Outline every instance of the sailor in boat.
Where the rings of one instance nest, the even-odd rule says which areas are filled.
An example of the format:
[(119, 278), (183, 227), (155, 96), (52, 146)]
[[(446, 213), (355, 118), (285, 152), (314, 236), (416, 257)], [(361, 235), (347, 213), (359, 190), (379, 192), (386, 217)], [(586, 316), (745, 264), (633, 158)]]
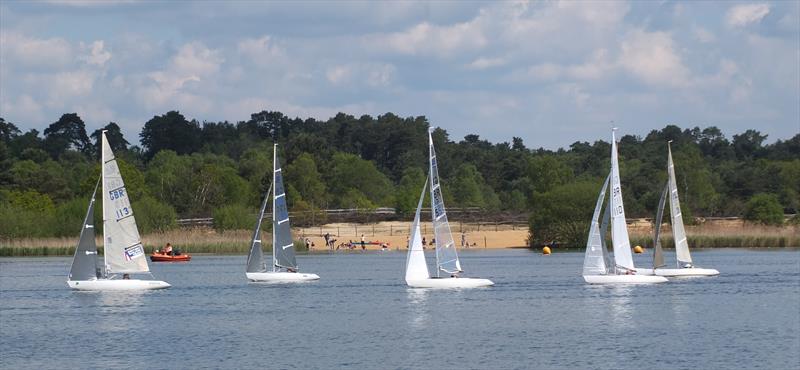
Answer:
[(164, 253), (170, 255), (170, 256), (174, 256), (174, 253), (173, 248), (170, 243), (167, 243), (165, 249), (164, 248)]
[(125, 280), (129, 280), (130, 279), (130, 275), (126, 273), (124, 273), (122, 278)]

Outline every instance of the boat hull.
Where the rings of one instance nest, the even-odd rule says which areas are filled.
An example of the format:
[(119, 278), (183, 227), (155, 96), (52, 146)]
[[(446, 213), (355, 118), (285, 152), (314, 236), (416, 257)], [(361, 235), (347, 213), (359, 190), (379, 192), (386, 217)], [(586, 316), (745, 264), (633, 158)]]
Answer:
[(191, 256), (187, 254), (183, 254), (174, 256), (163, 254), (151, 254), (150, 256), (151, 262), (187, 262), (191, 260)]
[(255, 273), (246, 273), (247, 279), (254, 282), (298, 282), (318, 280), (320, 278), (318, 275), (310, 273), (275, 272), (259, 272)]
[(660, 268), (655, 270), (651, 269), (641, 269), (637, 268), (636, 270), (638, 274), (647, 275), (653, 275), (667, 277), (682, 277), (705, 276), (712, 276), (719, 275), (719, 271), (715, 269), (710, 269), (693, 267), (691, 268), (669, 269)]
[(96, 291), (125, 291), (148, 290), (165, 289), (172, 286), (164, 281), (150, 280), (126, 279), (98, 279), (96, 280), (87, 280), (69, 281), (67, 282), (70, 288), (77, 290)]
[(669, 281), (663, 276), (643, 275), (637, 274), (635, 275), (584, 275), (583, 277), (586, 283), (593, 284), (639, 284), (660, 283)]
[(429, 278), (425, 279), (407, 280), (407, 286), (414, 288), (467, 288), (486, 287), (494, 285), (492, 281), (488, 279), (474, 278)]

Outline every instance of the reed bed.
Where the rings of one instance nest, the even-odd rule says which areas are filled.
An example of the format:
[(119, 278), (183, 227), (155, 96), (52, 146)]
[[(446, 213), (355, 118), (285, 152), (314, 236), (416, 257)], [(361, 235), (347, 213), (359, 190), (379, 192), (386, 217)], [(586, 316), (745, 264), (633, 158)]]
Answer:
[[(687, 235), (689, 246), (693, 248), (775, 248), (800, 247), (800, 226), (788, 226), (780, 227), (750, 224), (742, 224), (737, 227), (733, 227), (717, 225), (709, 225), (687, 226)], [(631, 244), (649, 247), (653, 247), (652, 228), (638, 228), (631, 231)], [(663, 248), (674, 248), (674, 243), (669, 225), (664, 225), (660, 239)]]
[[(145, 235), (142, 238), (146, 253), (150, 254), (155, 248), (163, 248), (168, 242), (185, 253), (204, 254), (245, 254), (249, 252), (250, 245), (251, 231), (243, 230), (219, 232), (209, 228), (194, 228), (190, 229), (179, 229)], [(21, 256), (73, 256), (78, 237), (74, 238), (25, 238), (5, 240), (0, 240), (0, 257)], [(295, 248), (299, 251), (306, 251), (305, 244), (301, 242), (295, 242)], [(97, 236), (98, 253), (103, 254), (102, 238)], [(271, 251), (271, 245), (266, 243), (262, 246), (265, 251)], [(271, 234), (263, 233), (263, 240), (271, 240)]]

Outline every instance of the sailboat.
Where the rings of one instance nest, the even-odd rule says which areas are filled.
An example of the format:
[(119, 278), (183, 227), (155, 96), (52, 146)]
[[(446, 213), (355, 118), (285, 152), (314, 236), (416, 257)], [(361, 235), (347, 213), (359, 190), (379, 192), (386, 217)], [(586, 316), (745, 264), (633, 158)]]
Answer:
[[(264, 198), (251, 241), (251, 246), (247, 261), (246, 276), (250, 281), (259, 282), (297, 282), (315, 280), (319, 279), (318, 275), (310, 273), (300, 273), (296, 260), (293, 239), (291, 233), (286, 197), (282, 177), (282, 170), (277, 155), (277, 144), (274, 144), (273, 153), (273, 182)], [(272, 222), (273, 226), (272, 241), (272, 266), (270, 271), (262, 260), (261, 224), (270, 194), (272, 192)]]
[[(637, 274), (633, 262), (625, 216), (620, 180), (615, 128), (612, 132), (611, 165), (611, 170), (602, 188), (598, 198), (591, 222), (583, 269), (583, 278), (588, 283), (595, 284), (618, 283), (652, 283), (667, 282), (666, 278), (659, 276), (649, 276)], [(611, 232), (613, 249), (613, 261), (608, 261), (606, 257), (606, 249), (604, 243), (605, 227), (608, 223), (604, 222), (602, 228), (599, 222), (599, 216), (607, 190), (610, 185), (611, 192), (604, 219), (610, 219)]]
[[(463, 272), (458, 256), (447, 217), (438, 175), (438, 166), (432, 136), (432, 130), (429, 130), (429, 177), (422, 191), (410, 233), (409, 248), (407, 258), (405, 279), (408, 286), (416, 288), (467, 288), (491, 286), (495, 284), (488, 279), (460, 277), (459, 274)], [(430, 186), (433, 228), (434, 230), (437, 268), (435, 277), (430, 276), (422, 247), (420, 228), (420, 213), (427, 185)], [(441, 276), (443, 272), (445, 276)]]
[[(170, 284), (163, 281), (151, 280), (129, 279), (130, 274), (149, 274), (149, 269), (128, 195), (115, 158), (109, 144), (104, 130), (101, 135), (101, 178), (94, 190), (87, 211), (80, 237), (75, 252), (68, 281), (69, 288), (80, 290), (148, 290), (169, 288)], [(104, 268), (97, 269), (97, 249), (93, 221), (93, 215), (96, 193), (100, 182), (102, 182), (103, 210)]]
[[(654, 233), (653, 269), (637, 269), (638, 273), (670, 277), (691, 276), (711, 276), (718, 275), (719, 271), (715, 269), (700, 268), (693, 265), (681, 212), (677, 188), (677, 184), (671, 150), (671, 139), (668, 143), (668, 179), (663, 189), (658, 208)], [(663, 251), (659, 238), (663, 215), (665, 208), (665, 201), (669, 194), (671, 221), (676, 253), (676, 268), (667, 268), (664, 260)]]

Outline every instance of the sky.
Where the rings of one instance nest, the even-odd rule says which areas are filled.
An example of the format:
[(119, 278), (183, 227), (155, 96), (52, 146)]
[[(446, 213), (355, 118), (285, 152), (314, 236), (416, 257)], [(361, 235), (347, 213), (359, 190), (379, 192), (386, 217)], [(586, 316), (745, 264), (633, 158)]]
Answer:
[(340, 112), (357, 116), (390, 112), (403, 116), (426, 116), (433, 125), (446, 129), (454, 141), (472, 133), (496, 143), (522, 137), (527, 147), (555, 149), (579, 141), (609, 140), (612, 120), (622, 134), (643, 135), (672, 123), (684, 128), (718, 126), (728, 138), (752, 128), (769, 135), (768, 143), (800, 134), (800, 1), (751, 2), (613, 1), (437, 1), (296, 1), (286, 2), (226, 1), (16, 1), (0, 0), (0, 115), (24, 131), (34, 128), (41, 132), (64, 113), (78, 112), (90, 132), (112, 121), (118, 123), (129, 141), (136, 143), (144, 122), (173, 109), (196, 121), (241, 121), (262, 110), (278, 110), (292, 117), (327, 119)]

